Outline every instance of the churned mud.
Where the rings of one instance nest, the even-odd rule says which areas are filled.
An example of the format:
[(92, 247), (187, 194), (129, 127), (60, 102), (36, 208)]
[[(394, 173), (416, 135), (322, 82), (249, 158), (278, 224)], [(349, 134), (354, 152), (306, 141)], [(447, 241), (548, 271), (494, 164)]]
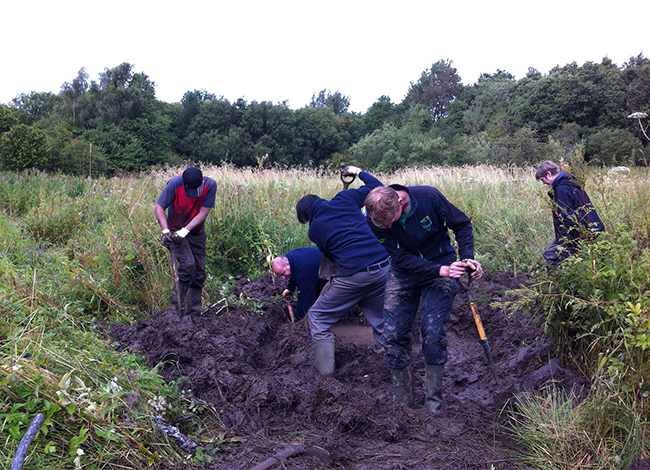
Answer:
[[(519, 469), (512, 443), (499, 424), (506, 418), (502, 410), (516, 394), (541, 388), (552, 381), (571, 390), (589, 386), (584, 378), (561, 365), (542, 330), (524, 313), (507, 316), (502, 310), (489, 307), (491, 302), (502, 300), (505, 292), (527, 282), (527, 277), (501, 273), (475, 281), (475, 297), (493, 356), (497, 379), (493, 377), (464, 294), (458, 293), (448, 326), (449, 358), (445, 371), (442, 413), (432, 415), (424, 406), (423, 365), (417, 326), (413, 346), (416, 405), (410, 409), (393, 403), (391, 378), (380, 347), (372, 342), (369, 329), (358, 312), (352, 312), (336, 327), (336, 378), (321, 379), (314, 368), (307, 321), (290, 324), (286, 306), (279, 297), (286, 282), (266, 276), (240, 280), (237, 287), (243, 298), (256, 299), (264, 314), (244, 312), (233, 306), (217, 305), (199, 317), (180, 317), (161, 311), (132, 325), (113, 325), (110, 335), (121, 347), (146, 354), (151, 365), (162, 363), (161, 372), (167, 381), (182, 379), (182, 387), (214, 412), (200, 419), (212, 419), (228, 445), (211, 454), (212, 460), (204, 469), (250, 469), (282, 450), (292, 441), (318, 446), (330, 453), (328, 464), (320, 456), (298, 453), (272, 468), (363, 470), (399, 469), (420, 470), (443, 469)], [(191, 418), (175, 424), (182, 433)], [(215, 436), (199, 436), (202, 442), (215, 442)]]

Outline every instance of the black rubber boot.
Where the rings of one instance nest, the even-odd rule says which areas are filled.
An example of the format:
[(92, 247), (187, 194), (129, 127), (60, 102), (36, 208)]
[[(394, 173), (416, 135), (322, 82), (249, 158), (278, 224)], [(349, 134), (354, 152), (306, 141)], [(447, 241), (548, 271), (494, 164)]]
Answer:
[(332, 377), (334, 373), (335, 363), (335, 358), (334, 354), (335, 350), (335, 345), (334, 341), (321, 341), (317, 342), (314, 342), (315, 362), (316, 367), (319, 374), (324, 377)]
[(200, 288), (190, 286), (188, 289), (187, 294), (185, 298), (185, 315), (201, 315), (202, 289)]
[(426, 364), (425, 373), (425, 404), (430, 411), (437, 414), (440, 410), (442, 401), (442, 389), (444, 373), (444, 365), (436, 365)]
[(408, 366), (401, 369), (390, 369), (391, 374), (393, 379), (394, 391), (395, 392), (394, 399), (395, 402), (403, 405), (409, 406), (413, 406), (413, 395), (412, 376), (410, 368)]
[(182, 308), (183, 302), (187, 294), (189, 286), (189, 282), (178, 281), (180, 282), (174, 284), (171, 303), (168, 311), (177, 315), (182, 315)]

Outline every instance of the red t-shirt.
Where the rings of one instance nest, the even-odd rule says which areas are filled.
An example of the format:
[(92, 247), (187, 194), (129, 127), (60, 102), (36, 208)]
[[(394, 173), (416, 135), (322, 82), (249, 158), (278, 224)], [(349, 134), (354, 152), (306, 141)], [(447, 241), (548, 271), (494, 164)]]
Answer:
[[(199, 212), (202, 206), (212, 208), (215, 204), (217, 184), (211, 177), (203, 177), (203, 192), (201, 196), (197, 198), (190, 198), (186, 196), (182, 176), (176, 176), (169, 181), (158, 198), (157, 203), (162, 207), (167, 209), (167, 221), (170, 230), (176, 231), (186, 226)], [(203, 232), (204, 224), (202, 223), (193, 229), (190, 233), (195, 234), (199, 234)]]

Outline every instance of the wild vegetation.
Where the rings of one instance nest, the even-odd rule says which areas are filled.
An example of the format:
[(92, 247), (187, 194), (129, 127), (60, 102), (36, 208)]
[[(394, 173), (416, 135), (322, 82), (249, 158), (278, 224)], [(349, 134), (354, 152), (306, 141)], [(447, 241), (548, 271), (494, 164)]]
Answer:
[[(192, 466), (173, 443), (162, 441), (151, 416), (163, 414), (171, 423), (204, 406), (150, 369), (142, 357), (120, 352), (105, 336), (106, 325), (118, 322), (130, 323), (167, 307), (172, 283), (168, 254), (158, 241), (159, 231), (152, 208), (163, 185), (183, 168), (168, 168), (130, 176), (89, 178), (47, 174), (36, 170), (3, 173), (0, 178), (0, 217), (4, 229), (0, 244), (0, 428), (5, 441), (0, 452), (0, 461), (8, 468), (19, 440), (36, 412), (45, 413), (46, 421), (30, 450), (25, 468), (143, 468), (150, 463)], [(648, 414), (650, 330), (649, 264), (650, 212), (647, 202), (650, 180), (646, 167), (612, 175), (592, 168), (584, 176), (588, 190), (608, 229), (565, 269), (549, 277), (542, 267), (540, 253), (552, 238), (550, 202), (532, 167), (474, 165), (456, 168), (431, 166), (375, 175), (385, 182), (434, 185), (472, 218), (476, 237), (476, 257), (491, 272), (531, 273), (531, 287), (517, 292), (512, 307), (526, 306), (543, 317), (550, 333), (562, 348), (564, 360), (584, 373), (594, 384), (584, 402), (549, 390), (534, 396), (521, 397), (508, 430), (522, 443), (520, 459), (524, 468), (625, 468), (648, 449)], [(270, 257), (307, 244), (306, 228), (295, 221), (294, 203), (307, 192), (330, 198), (342, 187), (337, 175), (323, 168), (309, 170), (244, 168), (221, 165), (202, 168), (218, 182), (217, 204), (208, 220), (208, 275), (204, 303), (231, 302), (257, 315), (255, 302), (232, 294), (233, 276), (267, 274)], [(211, 445), (228, 446), (228, 431), (206, 422), (196, 433), (222, 436)], [(145, 399), (134, 407), (131, 398), (137, 393)], [(199, 452), (192, 457), (197, 465), (202, 461)]]
[(647, 166), (647, 137), (635, 120), (626, 117), (635, 112), (650, 113), (650, 60), (640, 54), (619, 67), (606, 57), (602, 62), (557, 66), (545, 74), (531, 68), (525, 77), (517, 79), (505, 70), (482, 74), (475, 84), (463, 84), (451, 60), (440, 60), (411, 82), (403, 102), (397, 103), (382, 95), (364, 114), (349, 112), (351, 98), (338, 91), (320, 90), (304, 108), (290, 109), (286, 103), (239, 99), (232, 103), (210, 90), (188, 90), (179, 102), (167, 103), (156, 100), (154, 83), (145, 73), (134, 73), (132, 64), (124, 63), (100, 73), (98, 81), (90, 80), (84, 68), (56, 94), (39, 92), (22, 93), (5, 106), (0, 104), (0, 169), (17, 170), (28, 168), (86, 176), (112, 175), (193, 161), (214, 165), (231, 164), (237, 167), (307, 167), (336, 166), (343, 161), (384, 171), (410, 167), (471, 164), (516, 165), (534, 164), (548, 158), (571, 157), (578, 146), (588, 163), (599, 166), (632, 165)]

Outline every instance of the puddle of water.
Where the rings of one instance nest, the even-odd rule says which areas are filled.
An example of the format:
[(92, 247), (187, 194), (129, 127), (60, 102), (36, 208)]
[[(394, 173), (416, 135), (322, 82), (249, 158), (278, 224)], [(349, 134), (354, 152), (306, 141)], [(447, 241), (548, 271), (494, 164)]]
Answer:
[(331, 331), (343, 342), (350, 342), (361, 345), (373, 345), (377, 344), (374, 339), (372, 332), (372, 328), (368, 326), (352, 325), (335, 325), (331, 327)]

